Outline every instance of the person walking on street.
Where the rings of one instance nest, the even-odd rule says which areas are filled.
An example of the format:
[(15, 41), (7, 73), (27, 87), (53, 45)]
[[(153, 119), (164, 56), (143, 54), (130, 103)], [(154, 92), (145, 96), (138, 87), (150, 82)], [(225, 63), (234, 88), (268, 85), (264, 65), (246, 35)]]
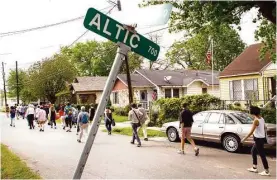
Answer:
[(29, 105), (26, 111), (26, 115), (28, 122), (28, 123), (30, 127), (30, 129), (34, 129), (34, 122), (33, 124), (35, 112), (34, 107), (34, 105), (30, 104)]
[(111, 135), (112, 129), (112, 120), (113, 122), (112, 112), (110, 108), (108, 107), (107, 107), (104, 113), (104, 120), (106, 128), (108, 132), (108, 135)]
[(64, 113), (65, 111), (65, 117), (66, 115), (65, 119), (66, 127), (70, 127), (69, 128), (66, 132), (71, 132), (72, 124), (72, 116), (73, 116), (71, 104), (69, 102), (65, 108)]
[(136, 143), (135, 142), (136, 139), (138, 143), (137, 147), (140, 147), (141, 146), (141, 142), (139, 137), (138, 134), (138, 130), (137, 130), (141, 123), (140, 124), (140, 120), (143, 115), (137, 108), (137, 106), (134, 102), (131, 106), (132, 109), (129, 111), (128, 116), (128, 120), (131, 121), (132, 128), (133, 132), (132, 139), (130, 143), (132, 144)]
[(80, 129), (80, 134), (78, 139), (77, 140), (80, 144), (81, 142), (81, 140), (84, 132), (85, 130), (87, 135), (88, 133), (89, 117), (89, 115), (86, 111), (85, 113), (85, 108), (83, 105), (81, 108), (81, 112), (79, 114), (77, 120), (78, 125), (79, 123)]
[(46, 111), (45, 111), (43, 106), (41, 106), (39, 111), (38, 112), (38, 122), (40, 130), (40, 132), (44, 132), (44, 127), (47, 120), (46, 117)]
[(60, 108), (58, 113), (59, 113), (60, 118), (62, 122), (62, 126), (64, 131), (65, 129), (65, 119), (64, 106), (62, 105), (58, 108)]
[(264, 145), (266, 141), (266, 131), (265, 120), (261, 117), (260, 112), (260, 108), (253, 106), (251, 106), (250, 109), (250, 113), (254, 118), (254, 119), (251, 131), (250, 132), (246, 137), (242, 139), (242, 143), (248, 139), (253, 133), (254, 135), (254, 142), (251, 152), (253, 160), (253, 164), (252, 168), (249, 168), (248, 171), (256, 173), (258, 173), (257, 164), (257, 154), (259, 153), (260, 156), (265, 170), (263, 172), (259, 173), (262, 176), (270, 176), (269, 168), (268, 163), (265, 152)]
[(52, 105), (50, 109), (50, 116), (51, 128), (53, 128), (53, 123), (54, 125), (54, 129), (56, 129), (56, 111), (54, 105)]
[(188, 106), (185, 102), (183, 105), (183, 110), (180, 114), (180, 125), (182, 134), (181, 141), (181, 149), (177, 152), (180, 154), (185, 154), (184, 151), (185, 139), (187, 139), (193, 147), (195, 152), (195, 156), (198, 156), (199, 154), (199, 148), (197, 148), (192, 138), (191, 137), (191, 128), (193, 123), (193, 119), (192, 112), (186, 107)]
[(20, 116), (20, 105), (17, 105), (16, 110), (16, 116), (18, 120)]
[(92, 122), (95, 114), (95, 110), (93, 104), (92, 104), (90, 109), (89, 110), (89, 118), (90, 122)]
[(15, 122), (16, 112), (16, 108), (12, 106), (11, 105), (10, 111), (11, 125), (10, 123), (11, 128), (12, 126), (15, 127)]
[(143, 114), (140, 120), (141, 125), (138, 129), (138, 131), (137, 129), (138, 132), (141, 127), (143, 132), (144, 137), (144, 141), (148, 141), (147, 130), (147, 126), (149, 122), (149, 118), (146, 111), (142, 106), (140, 103), (138, 106), (138, 110)]
[[(21, 109), (22, 118), (25, 119), (25, 115), (26, 109), (24, 105), (25, 104), (22, 104)], [(27, 117), (27, 114), (26, 115)]]

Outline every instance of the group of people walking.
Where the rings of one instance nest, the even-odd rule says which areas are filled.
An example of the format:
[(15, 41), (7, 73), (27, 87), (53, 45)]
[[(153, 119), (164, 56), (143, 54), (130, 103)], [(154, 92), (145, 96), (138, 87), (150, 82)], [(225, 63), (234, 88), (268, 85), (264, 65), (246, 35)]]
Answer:
[[(251, 151), (253, 162), (253, 166), (247, 170), (256, 173), (258, 172), (257, 165), (257, 154), (261, 155), (262, 162), (265, 170), (258, 174), (265, 176), (270, 176), (269, 168), (265, 153), (264, 146), (266, 142), (266, 133), (265, 120), (261, 116), (261, 112), (260, 108), (252, 106), (250, 109), (250, 113), (253, 117), (254, 121), (253, 122), (252, 128), (248, 135), (240, 141), (243, 142), (253, 135), (254, 137), (254, 143)], [(48, 105), (36, 106), (30, 104), (26, 110), (21, 107), (17, 108), (16, 106), (6, 107), (7, 116), (10, 116), (11, 120), (10, 126), (15, 127), (15, 118), (20, 116), (27, 117), (29, 128), (34, 130), (34, 121), (36, 121), (41, 132), (44, 132), (44, 126), (49, 118), (49, 124), (56, 129), (56, 121), (57, 117), (54, 105)], [(64, 130), (67, 128), (66, 132), (70, 132), (73, 124), (77, 129), (77, 135), (79, 135), (77, 140), (80, 144), (84, 132), (88, 133), (89, 122), (93, 120), (95, 112), (93, 105), (89, 110), (89, 114), (84, 106), (75, 108), (69, 103), (65, 106), (59, 106), (59, 116), (62, 120), (62, 125)], [(133, 134), (130, 143), (134, 145), (137, 140), (137, 147), (141, 147), (141, 141), (138, 132), (141, 127), (144, 136), (144, 140), (148, 142), (147, 133), (147, 126), (150, 121), (145, 109), (139, 103), (138, 107), (136, 103), (131, 104), (131, 109), (128, 114), (128, 120), (131, 121), (132, 130)], [(183, 109), (179, 116), (181, 132), (181, 147), (178, 151), (179, 154), (185, 154), (184, 150), (185, 140), (186, 139), (190, 142), (195, 152), (195, 156), (199, 156), (199, 148), (195, 144), (191, 136), (191, 129), (193, 122), (193, 114), (188, 108), (188, 104), (183, 104)], [(115, 122), (112, 115), (112, 111), (108, 106), (104, 112), (104, 122), (109, 136), (112, 132), (112, 126), (115, 126)], [(22, 112), (26, 112), (23, 115)]]

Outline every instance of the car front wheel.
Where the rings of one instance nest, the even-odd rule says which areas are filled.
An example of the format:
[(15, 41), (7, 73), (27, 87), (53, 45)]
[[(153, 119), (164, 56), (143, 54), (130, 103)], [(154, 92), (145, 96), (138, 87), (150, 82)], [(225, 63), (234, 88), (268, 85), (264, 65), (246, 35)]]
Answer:
[(225, 150), (229, 152), (238, 152), (240, 147), (240, 143), (238, 142), (240, 142), (238, 137), (232, 134), (228, 134), (224, 136), (222, 142), (222, 144)]
[(170, 142), (175, 142), (179, 139), (177, 129), (173, 127), (170, 127), (167, 131), (167, 136)]

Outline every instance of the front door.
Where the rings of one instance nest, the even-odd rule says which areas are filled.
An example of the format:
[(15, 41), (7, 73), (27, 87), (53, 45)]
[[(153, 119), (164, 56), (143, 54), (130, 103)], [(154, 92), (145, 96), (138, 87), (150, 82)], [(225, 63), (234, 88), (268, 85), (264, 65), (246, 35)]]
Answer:
[(147, 90), (140, 90), (140, 103), (142, 104), (143, 108), (148, 109), (148, 103), (147, 94)]
[(220, 138), (222, 133), (223, 133), (225, 128), (224, 117), (221, 113), (213, 112), (212, 112), (206, 120), (203, 126), (203, 134), (204, 140), (207, 140), (216, 142), (220, 142)]
[(272, 76), (271, 79), (271, 97), (269, 98), (271, 98), (276, 95), (276, 81)]

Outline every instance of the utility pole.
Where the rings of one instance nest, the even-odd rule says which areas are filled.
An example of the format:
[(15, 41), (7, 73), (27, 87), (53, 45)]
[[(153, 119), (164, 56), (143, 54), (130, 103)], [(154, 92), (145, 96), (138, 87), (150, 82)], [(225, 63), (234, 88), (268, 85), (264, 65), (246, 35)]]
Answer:
[(5, 77), (4, 64), (4, 62), (2, 62), (2, 71), (3, 77), (4, 91), (5, 105), (6, 107), (7, 103), (6, 90)]
[(17, 95), (17, 107), (19, 104), (19, 83), (18, 80), (19, 82), (18, 71), (18, 63), (16, 60), (16, 81)]
[(129, 68), (128, 59), (128, 53), (125, 57), (126, 72), (127, 78), (128, 89), (129, 95), (129, 104), (133, 103), (133, 93), (132, 89), (131, 80)]
[[(129, 58), (128, 59), (128, 55), (129, 54), (125, 55), (125, 62), (126, 70), (127, 82), (128, 86), (129, 98), (129, 102), (130, 106), (132, 102), (133, 104), (133, 94), (131, 82), (131, 78), (130, 73), (128, 60)], [(117, 3), (116, 4), (118, 8), (118, 11), (121, 11), (122, 10), (121, 1), (119, 0), (117, 0)]]

